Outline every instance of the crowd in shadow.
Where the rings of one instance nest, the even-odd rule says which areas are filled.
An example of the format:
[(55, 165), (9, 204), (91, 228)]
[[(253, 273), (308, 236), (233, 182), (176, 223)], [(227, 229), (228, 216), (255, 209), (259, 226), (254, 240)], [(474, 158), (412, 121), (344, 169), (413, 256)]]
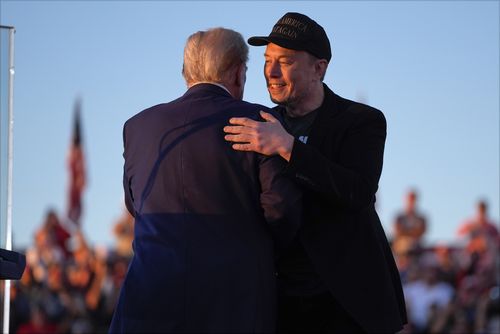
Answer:
[(396, 218), (393, 225), (394, 229), (391, 244), (403, 285), (409, 319), (409, 323), (404, 329), (403, 333), (500, 333), (499, 270), (499, 250), (500, 240), (497, 226), (489, 219), (486, 202), (481, 200), (477, 204), (475, 215), (458, 226), (456, 233), (456, 242), (449, 244), (426, 245), (423, 241), (428, 226), (426, 217), (417, 209), (417, 192), (411, 189), (406, 196), (405, 208)]
[(31, 333), (74, 333), (107, 333), (122, 282), (132, 256), (133, 218), (126, 212), (115, 224), (113, 230), (116, 242), (113, 248), (93, 247), (78, 227), (71, 229), (62, 224), (55, 211), (49, 210), (42, 225), (35, 233), (33, 245), (25, 250), (27, 264), (23, 275), (19, 281), (12, 281), (11, 288), (10, 319), (10, 333), (26, 334)]
[[(409, 324), (404, 328), (403, 333), (500, 333), (499, 284), (499, 249), (500, 241), (497, 226), (488, 218), (487, 203), (481, 200), (477, 204), (477, 213), (457, 228), (457, 243), (428, 245), (424, 241), (428, 221), (417, 207), (417, 192), (408, 191), (405, 208), (395, 217), (390, 241), (398, 268), (400, 272), (409, 316)], [(118, 294), (132, 256), (133, 218), (126, 212), (116, 222), (113, 228), (115, 243), (112, 249), (93, 246), (78, 227), (71, 229), (62, 223), (55, 210), (48, 210), (42, 225), (35, 234), (33, 245), (26, 249), (27, 266), (21, 279), (11, 283), (10, 333), (106, 333), (110, 323)]]

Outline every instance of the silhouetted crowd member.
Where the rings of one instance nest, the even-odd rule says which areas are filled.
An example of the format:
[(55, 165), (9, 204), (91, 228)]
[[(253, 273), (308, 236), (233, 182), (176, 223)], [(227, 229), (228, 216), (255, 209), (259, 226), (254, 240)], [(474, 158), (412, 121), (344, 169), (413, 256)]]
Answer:
[(131, 257), (133, 254), (132, 243), (134, 236), (134, 218), (125, 207), (122, 215), (115, 224), (113, 229), (113, 233), (115, 237), (116, 243), (116, 247), (115, 249), (118, 254), (125, 257)]
[(460, 264), (458, 259), (453, 256), (453, 251), (452, 247), (442, 244), (437, 244), (434, 248), (434, 252), (436, 259), (438, 271), (438, 278), (439, 280), (447, 283), (455, 289), (456, 289), (458, 285)]
[(416, 190), (410, 190), (405, 196), (405, 206), (404, 211), (398, 214), (394, 222), (393, 229), (394, 227), (392, 243), (392, 248), (396, 255), (410, 251), (417, 251), (422, 245), (422, 240), (427, 228), (427, 221), (425, 216), (417, 210), (417, 206), (418, 196)]
[[(481, 199), (476, 206), (476, 215), (473, 217), (466, 220), (459, 228), (457, 232), (458, 236), (464, 238), (467, 244), (467, 251), (475, 256), (479, 258), (489, 256), (487, 255), (495, 254), (494, 250), (498, 250), (500, 243), (498, 229), (496, 225), (488, 216), (488, 209), (487, 202)], [(495, 258), (488, 258), (482, 260), (493, 263), (495, 262)]]
[(439, 280), (439, 270), (437, 261), (431, 256), (427, 256), (420, 257), (420, 268), (423, 269), (415, 280), (408, 282), (403, 286), (405, 295), (412, 333), (428, 333), (428, 321), (430, 312), (434, 309), (438, 311), (446, 306), (452, 299), (454, 292), (453, 287), (444, 281)]

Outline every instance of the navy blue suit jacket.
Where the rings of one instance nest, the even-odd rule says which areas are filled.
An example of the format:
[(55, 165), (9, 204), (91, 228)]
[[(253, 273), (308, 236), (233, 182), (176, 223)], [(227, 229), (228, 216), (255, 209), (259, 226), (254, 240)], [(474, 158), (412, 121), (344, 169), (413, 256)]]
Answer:
[(267, 157), (251, 152), (237, 152), (224, 139), (223, 128), (231, 117), (238, 116), (259, 119), (258, 111), (268, 108), (232, 98), (223, 88), (210, 84), (199, 84), (192, 87), (181, 97), (174, 101), (149, 108), (129, 119), (124, 126), (124, 185), (126, 205), (135, 218), (134, 255), (122, 288), (109, 332), (273, 332), (275, 324), (275, 279), (273, 233), (283, 242), (289, 240), (298, 226), (301, 199), (300, 192), (283, 174), (284, 161), (278, 157)]

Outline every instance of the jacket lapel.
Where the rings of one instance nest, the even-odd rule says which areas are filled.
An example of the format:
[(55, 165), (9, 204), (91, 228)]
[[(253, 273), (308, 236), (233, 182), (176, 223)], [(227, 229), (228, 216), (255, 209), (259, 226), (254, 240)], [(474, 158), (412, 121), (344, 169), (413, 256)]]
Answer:
[(334, 122), (334, 118), (339, 115), (340, 111), (340, 104), (339, 97), (330, 90), (326, 84), (323, 84), (325, 93), (325, 95), (323, 103), (318, 111), (318, 114), (312, 125), (311, 131), (309, 135), (308, 144), (316, 147), (320, 147), (325, 138), (332, 129), (332, 123)]

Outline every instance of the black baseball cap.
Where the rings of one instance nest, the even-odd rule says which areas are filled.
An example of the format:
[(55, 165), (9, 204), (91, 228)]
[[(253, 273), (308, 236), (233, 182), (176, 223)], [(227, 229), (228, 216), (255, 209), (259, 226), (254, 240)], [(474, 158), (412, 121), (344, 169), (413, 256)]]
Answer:
[(329, 62), (332, 57), (330, 43), (328, 37), (324, 29), (316, 22), (307, 16), (299, 13), (289, 12), (284, 15), (274, 26), (269, 36), (255, 36), (248, 39), (249, 44), (255, 46), (261, 46), (273, 43), (285, 48), (295, 50), (306, 51), (320, 59), (325, 59)]

